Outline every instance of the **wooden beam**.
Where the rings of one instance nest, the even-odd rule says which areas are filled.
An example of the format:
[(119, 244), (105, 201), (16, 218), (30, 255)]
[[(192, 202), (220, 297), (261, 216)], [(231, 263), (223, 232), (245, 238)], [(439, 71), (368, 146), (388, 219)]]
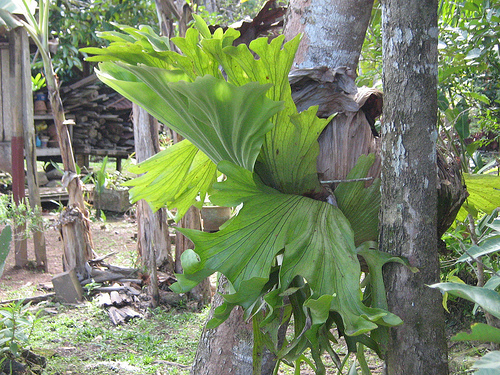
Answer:
[[(32, 210), (41, 214), (41, 204), (37, 173), (36, 152), (36, 143), (34, 121), (33, 98), (31, 76), (30, 54), (28, 34), (24, 29), (20, 29), (20, 43), (19, 47), (21, 56), (21, 81), (22, 113), (22, 122), (24, 137), (24, 152), (26, 163), (26, 176), (28, 184), (29, 199), (29, 203)], [(48, 272), (47, 264), (46, 245), (43, 228), (37, 228), (32, 232), (33, 236), (35, 257), (37, 268)]]
[[(9, 31), (10, 53), (10, 89), (12, 100), (11, 104), (12, 128), (12, 143), (11, 147), (12, 163), (12, 188), (14, 201), (17, 206), (24, 201), (24, 155), (23, 146), (24, 142), (23, 133), (22, 95), (21, 75), (22, 67), (21, 41), (23, 29), (17, 28)], [(25, 225), (19, 225), (14, 227), (15, 266), (19, 267), (24, 267), (28, 263), (26, 238), (23, 234), (25, 230)]]

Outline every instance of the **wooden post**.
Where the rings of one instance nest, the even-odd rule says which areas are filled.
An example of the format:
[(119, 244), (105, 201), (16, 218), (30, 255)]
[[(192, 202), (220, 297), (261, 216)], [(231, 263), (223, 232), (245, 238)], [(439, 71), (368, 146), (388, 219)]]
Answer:
[[(31, 74), (31, 68), (29, 52), (29, 41), (27, 33), (23, 28), (19, 28), (20, 34), (21, 72), (21, 85), (22, 107), (22, 121), (24, 137), (24, 150), (26, 163), (29, 198), (29, 203), (32, 210), (37, 211), (41, 213), (41, 203), (38, 184), (37, 172), (35, 132), (33, 114), (33, 104)], [(36, 228), (33, 232), (34, 249), (37, 268), (48, 271), (47, 264), (45, 236), (42, 228)]]
[[(24, 163), (23, 146), (22, 99), (21, 79), (22, 63), (21, 58), (22, 34), (24, 30), (20, 28), (16, 28), (9, 32), (10, 57), (10, 88), (12, 100), (11, 106), (12, 130), (11, 150), (12, 156), (12, 171), (13, 185), (12, 189), (13, 193), (14, 203), (18, 206), (24, 199)], [(27, 243), (24, 235), (25, 229), (25, 224), (14, 226), (15, 265), (18, 267), (25, 267), (28, 261), (27, 252)]]

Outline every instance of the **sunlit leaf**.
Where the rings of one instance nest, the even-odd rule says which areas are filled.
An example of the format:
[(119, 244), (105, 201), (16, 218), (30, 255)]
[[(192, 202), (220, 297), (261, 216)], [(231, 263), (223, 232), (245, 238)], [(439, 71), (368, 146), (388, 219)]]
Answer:
[(500, 176), (496, 176), (485, 174), (470, 174), (464, 173), (463, 175), (469, 194), (469, 196), (457, 215), (457, 220), (464, 221), (469, 211), (473, 213), (479, 211), (489, 214), (496, 208), (500, 206)]
[[(198, 77), (193, 83), (181, 81), (184, 77), (162, 69), (142, 66), (121, 65), (101, 62), (98, 74), (101, 80), (140, 105), (159, 120), (189, 140), (201, 150), (215, 163), (226, 159), (252, 171), (265, 135), (273, 126), (268, 119), (282, 108), (282, 104), (270, 100), (264, 95), (270, 86), (256, 83), (249, 83), (243, 86), (236, 86), (211, 76)], [(137, 92), (130, 89), (138, 85)], [(131, 73), (134, 77), (126, 73)]]
[(210, 187), (216, 180), (216, 165), (203, 153), (186, 139), (173, 145), (138, 165), (130, 167), (128, 171), (142, 175), (138, 178), (125, 182), (124, 186), (134, 186), (129, 191), (130, 199), (133, 203), (143, 198), (149, 203), (153, 210), (157, 210), (162, 207), (177, 208), (176, 220), (181, 218), (191, 205), (201, 205)]

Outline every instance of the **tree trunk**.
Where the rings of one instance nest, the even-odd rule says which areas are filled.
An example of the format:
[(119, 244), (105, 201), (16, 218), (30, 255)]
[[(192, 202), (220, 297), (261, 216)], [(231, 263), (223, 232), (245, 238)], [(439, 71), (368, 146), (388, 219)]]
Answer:
[(304, 34), (295, 59), (295, 66), (299, 68), (315, 68), (319, 66), (326, 66), (333, 68), (344, 66), (356, 71), (360, 54), (369, 22), (373, 5), (373, 0), (291, 0), (290, 3), (284, 31), (287, 40), (291, 39), (300, 32)]
[[(296, 56), (294, 66), (299, 69), (306, 68), (318, 68), (324, 65), (337, 75), (342, 76), (334, 88), (354, 99), (357, 91), (354, 80), (358, 62), (373, 6), (373, 0), (345, 0), (341, 1), (325, 0), (291, 0), (284, 30), (285, 38), (289, 40), (299, 33), (304, 34)], [(368, 124), (364, 122), (360, 122), (358, 117), (365, 117), (364, 113), (358, 112), (359, 107), (351, 105), (343, 99), (342, 106), (320, 115), (325, 118), (336, 112), (340, 112), (324, 130), (319, 138), (320, 150), (317, 166), (322, 179), (326, 180), (343, 179), (354, 165), (361, 154), (367, 154), (375, 151), (378, 147)], [(310, 105), (317, 105), (321, 103), (310, 103)]]
[[(171, 250), (171, 245), (166, 210), (163, 208), (154, 213), (145, 201), (140, 201), (137, 206), (138, 236), (138, 251), (141, 257), (143, 264), (150, 273), (151, 278), (150, 289), (150, 294), (153, 298), (153, 303), (157, 303), (159, 299), (158, 283), (156, 273), (159, 265), (164, 272), (173, 273), (174, 269), (174, 265)], [(159, 126), (158, 121), (137, 105), (133, 104), (133, 111), (134, 134), (136, 158), (138, 162), (142, 162), (160, 151), (158, 134), (159, 130)]]
[[(191, 373), (193, 375), (249, 375), (253, 373), (253, 340), (252, 323), (244, 320), (242, 308), (239, 306), (233, 309), (228, 319), (215, 329), (208, 329), (205, 327), (201, 336)], [(223, 275), (219, 279), (219, 283), (216, 294), (213, 299), (211, 309), (207, 321), (212, 319), (215, 309), (223, 303), (223, 294), (227, 293), (227, 280)], [(262, 375), (271, 375), (277, 359), (266, 349), (262, 357)]]
[(383, 32), (384, 114), (382, 150), (382, 200), (380, 248), (397, 256), (403, 256), (420, 271), (414, 274), (406, 267), (394, 263), (387, 266), (385, 279), (387, 290), (389, 310), (402, 318), (404, 325), (390, 329), (386, 357), (386, 373), (390, 375), (448, 374), (443, 307), (442, 309), (440, 292), (425, 286), (439, 281), (439, 263), (437, 249), (437, 176), (436, 170), (437, 72), (437, 0), (408, 1), (398, 0), (386, 0), (382, 2), (383, 14)]

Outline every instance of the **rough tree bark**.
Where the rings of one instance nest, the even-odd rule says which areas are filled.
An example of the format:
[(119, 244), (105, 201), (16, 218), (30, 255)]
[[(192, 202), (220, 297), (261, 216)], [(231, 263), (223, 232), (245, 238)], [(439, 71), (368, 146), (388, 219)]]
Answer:
[[(192, 375), (248, 375), (253, 373), (253, 343), (252, 322), (245, 321), (243, 316), (244, 312), (240, 306), (234, 308), (227, 320), (215, 329), (204, 329), (201, 336), (193, 366), (191, 372)], [(262, 359), (262, 375), (272, 374), (276, 359), (269, 350), (265, 350)], [(227, 284), (227, 280), (224, 276), (220, 276), (217, 292), (212, 301), (212, 306), (220, 306), (224, 302), (222, 295), (226, 293)], [(213, 317), (214, 312), (214, 308), (211, 308), (207, 322)]]
[[(174, 269), (174, 265), (171, 250), (171, 244), (167, 222), (167, 216), (166, 209), (162, 208), (154, 213), (148, 204), (144, 200), (140, 200), (137, 206), (138, 238), (138, 251), (142, 259), (142, 263), (150, 273), (150, 277), (149, 292), (152, 297), (153, 304), (156, 305), (159, 300), (159, 294), (157, 278), (157, 270), (159, 266), (165, 272), (173, 273)], [(133, 118), (135, 146), (136, 157), (138, 162), (142, 162), (160, 151), (159, 144), (159, 126), (158, 121), (137, 105), (133, 104)]]
[(425, 286), (439, 281), (439, 265), (437, 249), (437, 175), (436, 171), (437, 107), (437, 0), (412, 1), (408, 0), (386, 0), (382, 2), (383, 16), (384, 120), (382, 130), (382, 195), (380, 248), (395, 255), (407, 257), (411, 265), (418, 268), (419, 272), (413, 273), (406, 267), (393, 264), (387, 266), (385, 279), (390, 310), (401, 317), (405, 324), (391, 329), (386, 354), (386, 371), (387, 375), (448, 374), (443, 307), (442, 309), (440, 292)]
[(291, 0), (284, 30), (287, 41), (299, 33), (304, 35), (295, 59), (296, 68), (315, 68), (319, 66), (326, 66), (333, 68), (344, 66), (356, 71), (361, 50), (370, 18), (374, 0)]

